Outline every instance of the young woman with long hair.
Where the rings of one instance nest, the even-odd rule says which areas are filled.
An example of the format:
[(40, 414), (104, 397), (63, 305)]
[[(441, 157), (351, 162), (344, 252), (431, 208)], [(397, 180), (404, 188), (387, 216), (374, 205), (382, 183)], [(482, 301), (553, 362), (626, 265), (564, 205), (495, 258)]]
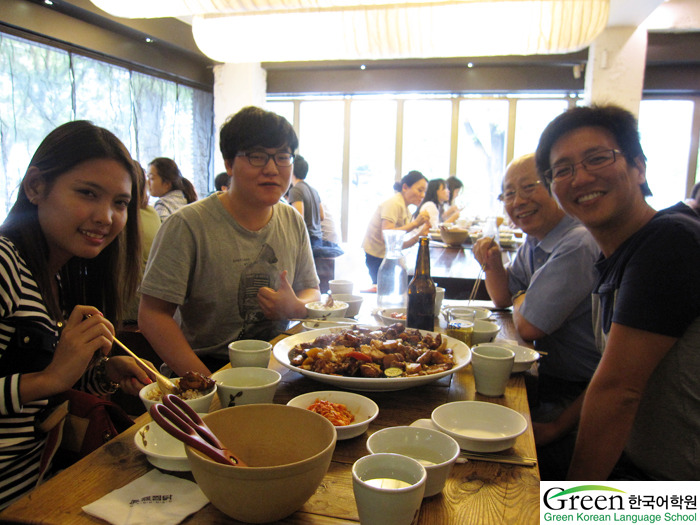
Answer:
[(105, 357), (110, 353), (114, 335), (113, 323), (119, 320), (124, 304), (134, 293), (138, 284), (140, 257), (138, 210), (140, 199), (134, 162), (123, 144), (110, 132), (85, 121), (73, 121), (58, 127), (45, 138), (36, 151), (21, 183), (17, 199), (0, 229), (0, 456), (0, 508), (7, 506), (40, 483), (48, 467), (48, 434), (39, 430), (38, 423), (48, 411), (53, 397), (74, 387), (98, 395), (108, 395), (120, 386), (132, 395), (152, 379), (131, 357)]

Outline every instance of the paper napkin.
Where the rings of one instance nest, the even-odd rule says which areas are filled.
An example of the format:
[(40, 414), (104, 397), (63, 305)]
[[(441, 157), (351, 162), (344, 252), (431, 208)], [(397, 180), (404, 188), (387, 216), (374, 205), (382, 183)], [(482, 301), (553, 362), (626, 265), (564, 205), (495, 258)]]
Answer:
[(208, 500), (196, 484), (190, 481), (166, 474), (154, 469), (145, 475), (122, 487), (83, 507), (83, 511), (91, 515), (102, 519), (114, 525), (152, 525), (156, 523), (164, 525), (175, 525), (207, 504)]

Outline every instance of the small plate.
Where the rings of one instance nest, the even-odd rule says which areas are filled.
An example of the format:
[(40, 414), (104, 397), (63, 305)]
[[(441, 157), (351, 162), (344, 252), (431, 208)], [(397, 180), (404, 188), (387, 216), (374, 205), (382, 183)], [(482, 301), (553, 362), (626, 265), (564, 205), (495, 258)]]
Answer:
[(313, 321), (314, 320), (305, 321), (301, 324), (306, 331), (322, 329), (340, 327), (351, 327), (352, 325), (347, 323), (350, 323), (360, 325), (360, 323), (356, 319), (350, 318), (329, 318), (325, 320)]
[(138, 449), (147, 456), (147, 460), (154, 466), (163, 470), (181, 472), (190, 471), (190, 465), (185, 452), (184, 443), (169, 434), (164, 430), (155, 422), (151, 421), (139, 429), (134, 436), (134, 442)]

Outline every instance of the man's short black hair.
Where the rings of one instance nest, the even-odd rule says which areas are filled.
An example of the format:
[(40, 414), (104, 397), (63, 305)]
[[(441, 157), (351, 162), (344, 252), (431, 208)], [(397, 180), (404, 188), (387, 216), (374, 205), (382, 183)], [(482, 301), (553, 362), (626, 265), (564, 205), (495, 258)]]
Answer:
[(239, 152), (244, 152), (254, 147), (273, 148), (288, 146), (293, 154), (298, 147), (298, 138), (291, 124), (281, 116), (254, 106), (246, 106), (237, 113), (229, 117), (220, 129), (220, 148), (224, 160), (233, 160)]
[(229, 180), (230, 178), (227, 172), (223, 172), (218, 174), (215, 178), (215, 187), (217, 191), (222, 191), (224, 185), (225, 186), (229, 187)]
[(304, 180), (308, 173), (308, 163), (305, 158), (300, 155), (295, 155), (294, 162), (293, 174), (297, 179)]
[[(637, 120), (633, 114), (627, 110), (615, 105), (591, 105), (571, 108), (557, 117), (549, 123), (541, 135), (536, 152), (536, 161), (538, 172), (542, 174), (551, 168), (550, 161), (550, 154), (554, 143), (567, 133), (582, 127), (597, 127), (605, 129), (613, 135), (628, 163), (634, 165), (640, 156), (646, 160), (640, 141)], [(640, 185), (644, 197), (652, 195), (651, 191), (646, 181)]]

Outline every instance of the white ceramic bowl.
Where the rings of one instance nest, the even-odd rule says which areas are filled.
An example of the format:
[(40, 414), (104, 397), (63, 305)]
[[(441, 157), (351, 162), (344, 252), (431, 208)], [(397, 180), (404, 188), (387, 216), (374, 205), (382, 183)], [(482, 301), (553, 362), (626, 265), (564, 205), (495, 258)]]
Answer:
[(354, 393), (342, 391), (316, 391), (297, 396), (289, 401), (287, 405), (306, 409), (318, 399), (330, 401), (330, 402), (343, 404), (355, 417), (354, 423), (346, 426), (336, 426), (337, 436), (338, 440), (350, 439), (365, 433), (368, 428), (370, 423), (378, 416), (379, 409), (376, 403), (367, 397)]
[(512, 373), (516, 373), (523, 372), (531, 368), (532, 365), (540, 358), (540, 354), (533, 349), (527, 347), (515, 345), (508, 345), (515, 353), (515, 359), (512, 371)]
[(371, 453), (395, 453), (411, 457), (419, 461), (424, 467), (427, 473), (426, 485), (424, 497), (432, 496), (441, 492), (456, 460), (460, 453), (460, 446), (454, 439), (442, 432), (435, 430), (405, 426), (384, 428), (372, 434), (367, 440), (367, 450)]
[(465, 229), (453, 228), (449, 229), (441, 229), (440, 234), (443, 242), (449, 245), (459, 246), (466, 242), (469, 237), (469, 231)]
[(527, 421), (521, 414), (509, 408), (493, 403), (477, 401), (458, 401), (444, 404), (436, 408), (431, 415), (431, 419), (438, 429), (455, 439), (463, 450), (478, 452), (498, 452), (512, 447), (517, 437), (527, 430)]
[(341, 301), (334, 301), (333, 307), (329, 308), (325, 306), (325, 300), (320, 301), (315, 301), (306, 304), (307, 317), (311, 318), (344, 317), (348, 308), (348, 303)]
[(488, 308), (475, 306), (452, 306), (444, 309), (446, 321), (450, 321), (452, 317), (460, 317), (461, 313), (467, 315), (474, 313), (474, 320), (487, 319), (493, 314)]
[[(398, 307), (396, 308), (386, 308), (379, 310), (378, 315), (382, 320), (384, 324), (388, 326), (397, 323), (402, 323), (406, 326), (406, 318), (407, 308), (403, 307)], [(402, 314), (404, 318), (398, 318), (392, 317), (392, 314)]]
[(500, 326), (494, 322), (482, 319), (474, 321), (472, 337), (472, 344), (474, 345), (484, 343), (492, 342), (500, 330)]
[(158, 425), (155, 421), (151, 421), (140, 428), (134, 436), (134, 443), (141, 452), (147, 456), (147, 460), (154, 466), (160, 469), (170, 471), (190, 471), (190, 466), (186, 456), (184, 443), (169, 434)]
[[(203, 396), (195, 399), (188, 399), (184, 401), (198, 413), (208, 413), (212, 401), (216, 393), (217, 387), (214, 383), (214, 387), (207, 393)], [(155, 400), (149, 399), (149, 394), (157, 389), (159, 392), (158, 383), (154, 382), (145, 386), (139, 391), (139, 396), (147, 411), (154, 405), (160, 402)], [(172, 380), (177, 384), (179, 383), (179, 377)]]
[(358, 295), (346, 294), (334, 294), (333, 296), (334, 300), (344, 302), (348, 304), (348, 308), (346, 312), (345, 311), (345, 316), (350, 318), (358, 315), (363, 301), (363, 297)]
[(259, 403), (272, 403), (278, 385), (282, 376), (275, 370), (258, 367), (238, 367), (220, 370), (211, 375), (217, 381), (217, 393), (222, 408)]

